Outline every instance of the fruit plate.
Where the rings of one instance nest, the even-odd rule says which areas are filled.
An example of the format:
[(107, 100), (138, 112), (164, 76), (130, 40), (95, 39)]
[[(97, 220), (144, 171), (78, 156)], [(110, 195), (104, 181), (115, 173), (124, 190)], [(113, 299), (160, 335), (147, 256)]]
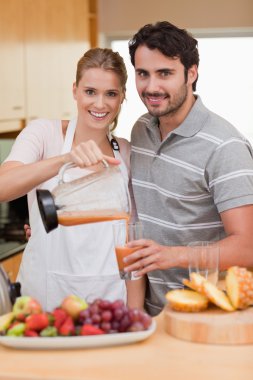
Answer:
[(87, 336), (57, 337), (35, 337), (31, 338), (27, 337), (14, 337), (0, 336), (0, 344), (7, 347), (18, 349), (71, 349), (86, 348), (101, 347), (121, 345), (129, 344), (139, 342), (144, 340), (151, 336), (154, 332), (156, 328), (156, 323), (153, 319), (151, 326), (145, 331), (110, 334)]

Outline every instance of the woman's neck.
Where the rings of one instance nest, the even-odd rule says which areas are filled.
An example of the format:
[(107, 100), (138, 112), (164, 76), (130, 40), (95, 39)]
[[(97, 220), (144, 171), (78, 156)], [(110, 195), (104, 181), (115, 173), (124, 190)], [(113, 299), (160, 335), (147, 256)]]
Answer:
[(110, 142), (108, 138), (108, 129), (97, 129), (86, 127), (78, 122), (76, 128), (73, 143), (73, 147), (78, 145), (83, 142), (85, 142), (89, 140), (93, 140), (98, 146), (103, 153), (103, 154), (111, 156), (114, 156), (112, 148)]
[(74, 141), (75, 145), (77, 145), (81, 143), (86, 141), (91, 140), (95, 141), (98, 146), (100, 146), (108, 142), (107, 133), (108, 135), (109, 128), (101, 129), (97, 129), (88, 127), (86, 123), (78, 119), (76, 128), (75, 132)]

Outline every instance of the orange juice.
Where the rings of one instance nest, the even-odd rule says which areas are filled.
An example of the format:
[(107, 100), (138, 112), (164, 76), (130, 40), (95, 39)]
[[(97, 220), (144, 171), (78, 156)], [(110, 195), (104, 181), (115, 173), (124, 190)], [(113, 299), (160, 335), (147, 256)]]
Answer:
[(92, 223), (108, 221), (119, 220), (123, 219), (128, 220), (130, 219), (130, 215), (126, 213), (122, 212), (115, 212), (114, 210), (110, 210), (96, 211), (93, 210), (89, 211), (79, 211), (63, 212), (58, 214), (58, 223), (63, 225), (66, 226), (70, 226), (88, 223)]
[(123, 271), (124, 267), (128, 264), (126, 264), (123, 262), (123, 258), (142, 248), (141, 246), (133, 248), (125, 247), (127, 246), (124, 246), (120, 247), (115, 247), (115, 249), (118, 265), (120, 271)]

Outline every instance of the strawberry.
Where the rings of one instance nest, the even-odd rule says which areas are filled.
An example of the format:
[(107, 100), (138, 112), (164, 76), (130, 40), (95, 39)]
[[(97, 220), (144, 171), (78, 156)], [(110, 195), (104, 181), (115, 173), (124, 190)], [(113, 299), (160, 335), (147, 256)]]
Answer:
[(105, 332), (99, 328), (94, 326), (90, 324), (86, 324), (82, 326), (80, 333), (80, 335), (98, 335), (105, 334)]
[(45, 328), (49, 325), (49, 321), (48, 317), (46, 313), (41, 313), (37, 314), (32, 314), (27, 317), (25, 321), (27, 330), (31, 330), (40, 331)]
[(74, 335), (75, 331), (75, 328), (73, 320), (71, 316), (67, 316), (67, 317), (63, 323), (58, 330), (59, 334), (65, 336)]
[(25, 330), (24, 335), (24, 336), (29, 337), (38, 337), (38, 332), (33, 330)]
[(64, 310), (60, 308), (56, 308), (52, 313), (52, 314), (54, 318), (54, 324), (52, 325), (58, 329), (60, 328), (68, 316), (67, 312)]

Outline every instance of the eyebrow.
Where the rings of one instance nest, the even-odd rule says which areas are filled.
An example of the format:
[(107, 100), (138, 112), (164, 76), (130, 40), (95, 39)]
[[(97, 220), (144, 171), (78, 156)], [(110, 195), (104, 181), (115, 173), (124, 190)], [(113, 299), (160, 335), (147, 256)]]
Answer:
[[(97, 90), (97, 88), (90, 86), (86, 86), (88, 85), (84, 86), (83, 85), (83, 89)], [(115, 89), (117, 88), (113, 89), (106, 89), (107, 93), (109, 91), (115, 92), (119, 92), (119, 89)]]
[[(177, 70), (171, 68), (167, 68), (168, 67), (164, 68), (158, 69), (154, 72), (159, 73), (167, 72), (172, 73), (173, 73)], [(145, 69), (139, 68), (138, 67), (135, 71), (138, 73), (143, 72), (148, 73), (149, 71)]]
[(138, 70), (138, 68), (134, 70), (138, 73), (141, 72), (149, 72), (147, 70), (139, 68)]
[(169, 68), (162, 68), (160, 69), (159, 69), (155, 72), (160, 73), (167, 72), (171, 73), (175, 72), (175, 69)]

